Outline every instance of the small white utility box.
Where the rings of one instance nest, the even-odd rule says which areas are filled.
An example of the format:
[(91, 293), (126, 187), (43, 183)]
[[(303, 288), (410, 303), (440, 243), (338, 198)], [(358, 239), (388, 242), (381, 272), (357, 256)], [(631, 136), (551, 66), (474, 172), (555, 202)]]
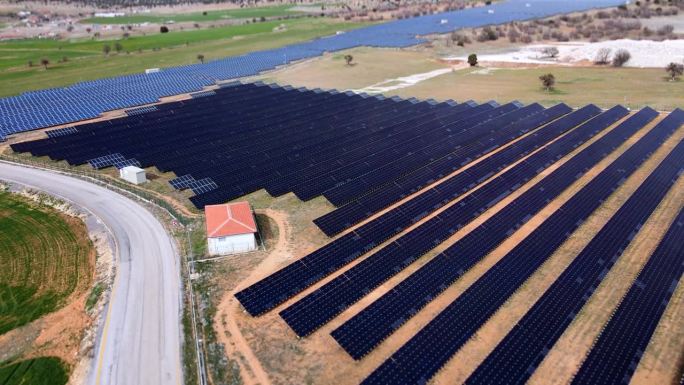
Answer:
[(125, 180), (131, 183), (136, 185), (144, 183), (147, 181), (145, 171), (139, 167), (131, 166), (126, 166), (120, 170), (120, 177)]

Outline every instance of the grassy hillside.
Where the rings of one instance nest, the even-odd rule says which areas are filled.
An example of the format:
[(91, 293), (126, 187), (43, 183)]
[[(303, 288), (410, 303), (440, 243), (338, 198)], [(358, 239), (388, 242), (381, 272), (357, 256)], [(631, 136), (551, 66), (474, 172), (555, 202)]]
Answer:
[(67, 217), (52, 209), (40, 206), (22, 197), (4, 192), (0, 192), (0, 271), (0, 334), (21, 326), (59, 308), (68, 296), (78, 290), (85, 290), (91, 282), (93, 268), (91, 260), (93, 251), (83, 224), (79, 220)]
[[(12, 95), (26, 91), (66, 85), (81, 81), (141, 72), (146, 68), (163, 67), (196, 63), (198, 54), (203, 54), (207, 60), (242, 54), (251, 51), (272, 48), (333, 34), (337, 31), (359, 27), (364, 24), (335, 22), (327, 19), (301, 19), (285, 21), (286, 30), (279, 32), (272, 31), (281, 22), (268, 22), (229, 27), (187, 31), (173, 31), (169, 33), (135, 37), (118, 41), (123, 47), (122, 53), (114, 53), (114, 45), (117, 41), (98, 41), (93, 40), (77, 41), (43, 40), (13, 41), (0, 43), (0, 97)], [(40, 66), (40, 61), (45, 56), (51, 62), (47, 70)], [(106, 43), (112, 47), (112, 54), (105, 56), (102, 50)], [(27, 67), (28, 60), (34, 61), (35, 67)], [(63, 56), (67, 56), (69, 61), (59, 62)]]
[(85, 24), (131, 24), (154, 23), (168, 23), (169, 21), (180, 22), (202, 22), (229, 19), (272, 17), (301, 14), (302, 12), (292, 10), (292, 5), (282, 5), (278, 6), (250, 8), (208, 11), (204, 14), (201, 12), (166, 15), (142, 14), (110, 18), (96, 17), (81, 20), (80, 23)]
[(68, 375), (66, 367), (58, 358), (52, 357), (41, 357), (39, 358), (10, 363), (0, 363), (0, 385), (62, 385), (67, 383), (68, 379)]
[[(443, 99), (453, 98), (457, 100), (472, 99), (478, 101), (497, 100), (501, 102), (519, 100), (525, 103), (538, 102), (548, 105), (564, 102), (573, 106), (579, 106), (589, 103), (594, 103), (602, 107), (610, 107), (620, 104), (633, 108), (648, 106), (663, 110), (671, 110), (676, 107), (684, 108), (684, 81), (672, 82), (667, 81), (665, 71), (660, 69), (585, 67), (562, 67), (557, 68), (499, 69), (488, 71), (472, 70), (458, 71), (424, 81), (412, 87), (390, 92), (401, 96), (432, 97)], [(552, 72), (557, 80), (553, 91), (547, 92), (542, 89), (539, 76)]]
[[(589, 66), (585, 67), (525, 68), (488, 68), (482, 67), (457, 70), (419, 82), (414, 85), (387, 91), (386, 95), (397, 95), (402, 97), (433, 98), (441, 100), (453, 99), (459, 101), (471, 99), (481, 102), (492, 100), (503, 102), (519, 100), (525, 103), (539, 102), (548, 105), (564, 102), (576, 108), (591, 102), (603, 107), (611, 107), (619, 103), (632, 108), (647, 106), (663, 110), (671, 110), (676, 107), (684, 108), (684, 80), (673, 82), (667, 80), (665, 70), (658, 68), (620, 68)], [(263, 75), (263, 79), (296, 86), (347, 89), (360, 89), (382, 82), (384, 87), (401, 83), (392, 79), (426, 73), (447, 66), (421, 51), (357, 48), (306, 63), (292, 66), (277, 72)], [(539, 76), (548, 73), (554, 74), (556, 81), (554, 90), (547, 92), (542, 88)], [(346, 67), (342, 56), (348, 53), (353, 56), (355, 65)]]

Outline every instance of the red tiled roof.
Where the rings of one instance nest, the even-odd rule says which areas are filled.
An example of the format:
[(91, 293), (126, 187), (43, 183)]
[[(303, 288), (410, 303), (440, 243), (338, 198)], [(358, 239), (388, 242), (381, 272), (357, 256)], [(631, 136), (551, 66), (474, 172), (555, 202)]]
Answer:
[(207, 234), (209, 238), (221, 237), (225, 236), (241, 234), (253, 233), (257, 232), (255, 221), (248, 202), (237, 202), (237, 203), (218, 205), (211, 205), (205, 206), (205, 211), (207, 227)]

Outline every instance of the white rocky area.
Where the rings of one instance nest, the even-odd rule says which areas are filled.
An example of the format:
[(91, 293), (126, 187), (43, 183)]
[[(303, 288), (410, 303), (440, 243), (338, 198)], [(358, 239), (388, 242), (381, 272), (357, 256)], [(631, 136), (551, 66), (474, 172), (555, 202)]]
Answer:
[[(522, 46), (514, 50), (493, 54), (478, 55), (478, 61), (483, 62), (497, 62), (531, 64), (552, 64), (569, 65), (583, 61), (593, 61), (600, 49), (607, 48), (611, 50), (611, 55), (622, 48), (630, 52), (631, 58), (624, 66), (629, 67), (637, 67), (641, 68), (654, 67), (662, 68), (671, 62), (684, 63), (684, 40), (667, 40), (663, 41), (637, 40), (625, 39), (593, 43), (585, 42), (573, 42)], [(546, 57), (542, 50), (549, 47), (555, 47), (560, 51), (556, 58)], [(449, 57), (445, 60), (466, 60), (466, 57)]]

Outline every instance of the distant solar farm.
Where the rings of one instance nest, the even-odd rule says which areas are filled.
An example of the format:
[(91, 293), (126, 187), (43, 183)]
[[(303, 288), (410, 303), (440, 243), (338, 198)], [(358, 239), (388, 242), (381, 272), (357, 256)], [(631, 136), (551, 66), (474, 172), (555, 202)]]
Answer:
[(544, 17), (557, 14), (622, 4), (621, 0), (578, 0), (574, 1), (548, 0), (510, 0), (481, 8), (474, 8), (390, 22), (356, 30), (303, 43), (203, 63), (163, 69), (155, 73), (129, 75), (79, 83), (67, 87), (28, 92), (17, 96), (0, 99), (0, 140), (9, 135), (30, 130), (95, 118), (103, 112), (158, 102), (160, 98), (185, 93), (198, 91), (222, 81), (253, 75), (296, 61), (319, 56), (326, 52), (333, 52), (360, 46), (377, 47), (407, 47), (426, 42), (419, 36), (436, 33), (446, 33), (459, 28), (471, 27)]
[[(592, 179), (579, 188), (462, 293), (364, 379), (362, 384), (423, 384), (434, 376), (605, 201), (658, 152), (666, 154), (501, 342), (467, 378), (468, 384), (525, 383), (582, 309), (661, 202), (680, 187), (684, 164), (682, 133), (684, 110), (662, 114), (648, 107), (632, 113), (620, 105), (604, 111), (591, 104), (575, 110), (562, 103), (548, 108), (537, 104), (407, 100), (264, 84), (234, 82), (185, 100), (127, 112), (129, 116), (47, 132), (48, 138), (13, 144), (14, 151), (101, 168), (134, 164), (176, 174), (170, 185), (177, 189), (192, 189), (191, 202), (197, 207), (230, 201), (264, 188), (273, 197), (292, 192), (303, 202), (322, 195), (337, 208), (313, 221), (332, 240), (237, 292), (235, 296), (250, 315), (256, 318), (275, 311), (298, 337), (308, 337), (439, 246), (443, 250), (334, 329), (329, 335), (354, 360), (361, 361), (392, 335), (578, 181), (595, 169)], [(684, 210), (658, 236), (659, 242), (579, 369), (573, 384), (628, 383), (684, 271)], [(507, 198), (511, 201), (484, 220), (479, 217)], [(468, 231), (455, 241), (451, 237), (468, 227)], [(627, 146), (616, 157), (610, 154)]]

